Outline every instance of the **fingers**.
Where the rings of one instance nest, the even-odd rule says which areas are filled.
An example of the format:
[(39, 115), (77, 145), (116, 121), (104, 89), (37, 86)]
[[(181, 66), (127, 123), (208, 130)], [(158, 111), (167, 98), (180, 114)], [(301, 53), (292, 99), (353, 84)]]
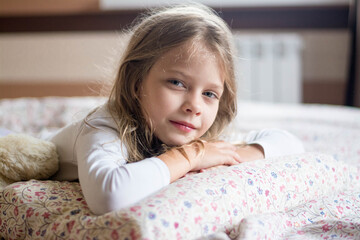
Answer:
[(230, 143), (222, 141), (218, 141), (214, 142), (209, 142), (205, 147), (210, 151), (214, 151), (218, 152), (222, 159), (222, 164), (227, 165), (235, 165), (240, 163), (243, 162), (241, 157), (238, 153), (237, 151), (237, 147)]
[(219, 141), (215, 142), (204, 142), (204, 152), (193, 159), (192, 170), (195, 171), (202, 169), (208, 169), (206, 168), (222, 165), (236, 165), (242, 162), (242, 157), (238, 154), (237, 149), (235, 146), (227, 142)]
[(242, 161), (234, 158), (233, 159), (229, 159), (231, 160), (225, 165), (236, 165), (242, 163)]
[(242, 162), (242, 159), (238, 153), (237, 154), (236, 148), (231, 148), (233, 147), (226, 149), (221, 149), (220, 153), (221, 151), (224, 160), (224, 164), (229, 165), (233, 165), (238, 164)]

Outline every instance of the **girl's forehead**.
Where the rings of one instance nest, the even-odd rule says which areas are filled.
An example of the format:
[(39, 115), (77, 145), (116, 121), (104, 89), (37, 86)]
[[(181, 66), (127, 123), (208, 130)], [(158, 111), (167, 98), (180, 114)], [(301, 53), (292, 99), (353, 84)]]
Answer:
[(190, 78), (209, 79), (207, 80), (213, 79), (213, 82), (217, 82), (218, 80), (222, 83), (220, 85), (224, 84), (225, 72), (222, 65), (217, 56), (217, 54), (210, 50), (206, 45), (202, 44), (197, 44), (187, 43), (171, 49), (163, 54), (155, 63), (152, 67), (150, 71), (160, 73), (168, 73), (172, 72), (174, 73), (181, 74)]
[(165, 60), (173, 60), (170, 62), (177, 63), (189, 63), (195, 61), (202, 61), (206, 59), (211, 60), (217, 60), (217, 54), (210, 50), (210, 48), (208, 47), (203, 43), (199, 41), (189, 41), (164, 53), (160, 58), (160, 59)]

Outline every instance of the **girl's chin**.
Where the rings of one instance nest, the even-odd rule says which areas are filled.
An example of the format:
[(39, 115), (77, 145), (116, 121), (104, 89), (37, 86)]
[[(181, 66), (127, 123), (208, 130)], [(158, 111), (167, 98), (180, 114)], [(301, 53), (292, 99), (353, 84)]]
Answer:
[(169, 139), (166, 141), (162, 141), (162, 142), (171, 147), (181, 146), (189, 143), (194, 139), (189, 139), (185, 138), (187, 139)]

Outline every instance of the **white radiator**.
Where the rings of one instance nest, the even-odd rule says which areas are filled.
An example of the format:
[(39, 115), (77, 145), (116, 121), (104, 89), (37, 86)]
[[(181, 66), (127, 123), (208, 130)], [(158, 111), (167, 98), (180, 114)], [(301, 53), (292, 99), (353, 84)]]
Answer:
[(236, 71), (238, 83), (238, 95), (239, 99), (257, 101), (299, 103), (302, 101), (302, 66), (301, 62), (302, 56), (301, 52), (302, 48), (302, 41), (299, 35), (293, 34), (248, 34), (234, 33), (235, 43), (238, 53), (236, 60)]

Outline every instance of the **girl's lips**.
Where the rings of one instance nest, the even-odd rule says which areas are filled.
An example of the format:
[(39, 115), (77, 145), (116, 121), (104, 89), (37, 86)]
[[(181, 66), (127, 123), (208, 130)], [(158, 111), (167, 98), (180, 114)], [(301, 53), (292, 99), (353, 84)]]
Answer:
[(187, 132), (187, 133), (193, 131), (191, 130), (195, 130), (195, 127), (191, 124), (186, 122), (182, 122), (170, 121), (175, 127), (182, 131)]

